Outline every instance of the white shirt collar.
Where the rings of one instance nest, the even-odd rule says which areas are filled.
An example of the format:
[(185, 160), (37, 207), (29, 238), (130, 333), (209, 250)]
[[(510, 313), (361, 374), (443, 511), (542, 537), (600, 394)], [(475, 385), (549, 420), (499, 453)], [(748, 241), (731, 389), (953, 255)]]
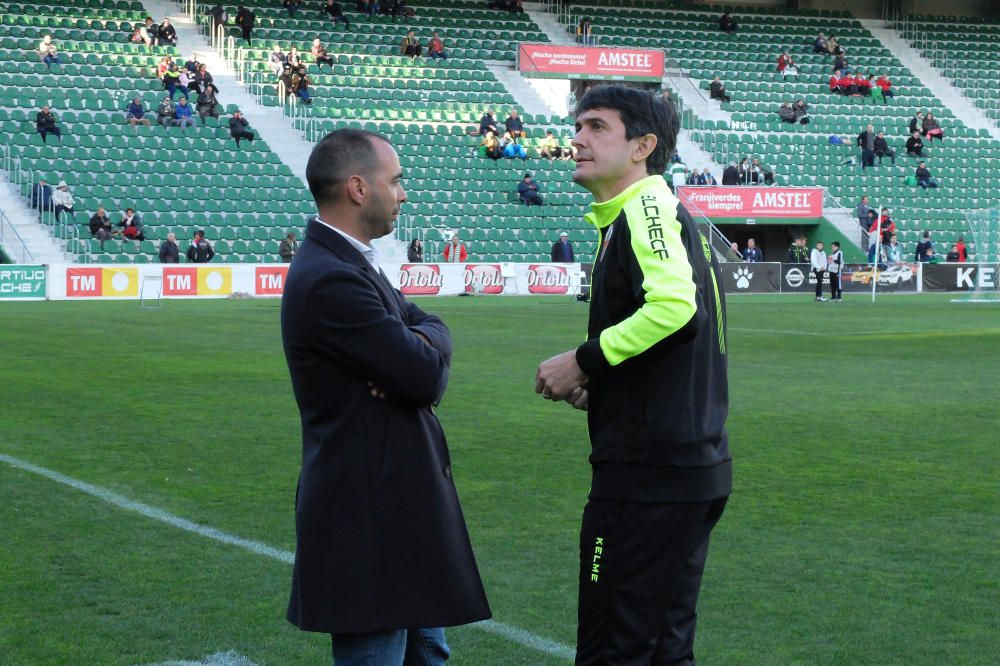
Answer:
[(331, 225), (316, 217), (315, 221), (332, 230), (339, 234), (349, 242), (353, 247), (359, 251), (376, 271), (380, 271), (378, 252), (373, 247), (363, 243), (338, 228)]

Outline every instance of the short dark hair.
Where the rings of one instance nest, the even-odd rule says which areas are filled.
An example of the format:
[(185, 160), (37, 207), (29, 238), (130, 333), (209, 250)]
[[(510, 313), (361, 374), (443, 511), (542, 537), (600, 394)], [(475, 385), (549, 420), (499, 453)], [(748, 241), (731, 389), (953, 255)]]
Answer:
[(631, 140), (647, 134), (655, 134), (658, 143), (646, 160), (646, 170), (648, 174), (664, 174), (669, 156), (674, 152), (680, 123), (675, 107), (670, 99), (637, 89), (611, 84), (592, 87), (579, 101), (575, 110), (577, 116), (588, 110), (603, 108), (617, 110), (625, 127), (626, 140)]
[(830, 244), (833, 246), (835, 246), (839, 248), (841, 245), (839, 241), (834, 241)]
[(335, 202), (339, 199), (339, 186), (353, 174), (369, 175), (377, 164), (375, 141), (380, 140), (392, 145), (390, 141), (380, 134), (363, 130), (347, 128), (333, 131), (327, 135), (315, 145), (310, 155), (306, 169), (306, 177), (309, 187), (317, 206)]

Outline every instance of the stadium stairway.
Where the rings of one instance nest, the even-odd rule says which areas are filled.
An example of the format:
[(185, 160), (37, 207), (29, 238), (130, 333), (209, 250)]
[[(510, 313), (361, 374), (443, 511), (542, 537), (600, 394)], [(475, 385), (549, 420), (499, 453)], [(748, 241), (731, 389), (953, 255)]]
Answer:
[[(36, 211), (30, 209), (25, 199), (21, 197), (17, 186), (10, 182), (6, 172), (0, 168), (0, 209), (23, 242), (27, 250), (31, 255), (30, 260), (34, 263), (63, 263), (72, 260), (71, 255), (65, 252), (65, 242), (54, 237), (52, 233), (52, 227), (42, 224)], [(16, 248), (8, 247), (12, 254), (20, 256)]]
[[(525, 111), (533, 115), (554, 116), (564, 116), (568, 114), (566, 99), (569, 92), (569, 81), (535, 80), (524, 78), (512, 63), (504, 61), (485, 61), (485, 65)], [(543, 85), (537, 84), (544, 81)]]
[(859, 20), (861, 24), (880, 41), (882, 45), (917, 77), (923, 85), (967, 126), (977, 130), (986, 129), (994, 139), (1000, 140), (1000, 129), (961, 90), (957, 88), (899, 34), (884, 21), (876, 20)]

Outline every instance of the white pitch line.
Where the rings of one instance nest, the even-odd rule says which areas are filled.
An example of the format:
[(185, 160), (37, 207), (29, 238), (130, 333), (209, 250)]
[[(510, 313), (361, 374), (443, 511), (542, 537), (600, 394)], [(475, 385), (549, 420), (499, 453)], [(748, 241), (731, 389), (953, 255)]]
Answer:
[[(16, 468), (33, 473), (92, 496), (118, 507), (219, 542), (242, 548), (256, 554), (288, 564), (294, 563), (294, 553), (267, 545), (261, 542), (232, 535), (212, 527), (201, 525), (150, 505), (135, 501), (105, 488), (72, 478), (50, 469), (1, 453), (0, 460)], [(571, 661), (576, 654), (573, 648), (537, 635), (512, 625), (492, 620), (487, 620), (469, 625), (534, 650)], [(208, 662), (214, 666), (229, 666), (229, 662)], [(176, 662), (169, 662), (169, 666), (175, 666)], [(179, 662), (186, 666), (188, 662)]]
[(247, 658), (232, 651), (224, 653), (220, 652), (212, 654), (200, 661), (173, 661), (156, 663), (147, 666), (259, 666)]

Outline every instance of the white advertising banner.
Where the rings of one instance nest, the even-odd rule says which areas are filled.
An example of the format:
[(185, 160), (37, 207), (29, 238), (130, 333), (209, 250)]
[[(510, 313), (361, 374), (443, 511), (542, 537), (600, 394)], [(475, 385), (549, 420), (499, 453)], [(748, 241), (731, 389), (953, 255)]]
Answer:
[[(73, 265), (48, 266), (49, 299), (56, 300), (137, 299), (141, 294), (148, 299), (153, 288), (164, 298), (225, 298), (238, 293), (259, 297), (273, 297), (282, 295), (289, 264), (147, 264)], [(383, 266), (383, 270), (396, 287), (409, 296), (441, 296), (463, 294), (530, 295), (568, 295), (578, 293), (583, 277), (580, 264), (555, 264), (468, 263), (464, 264), (408, 264)]]

